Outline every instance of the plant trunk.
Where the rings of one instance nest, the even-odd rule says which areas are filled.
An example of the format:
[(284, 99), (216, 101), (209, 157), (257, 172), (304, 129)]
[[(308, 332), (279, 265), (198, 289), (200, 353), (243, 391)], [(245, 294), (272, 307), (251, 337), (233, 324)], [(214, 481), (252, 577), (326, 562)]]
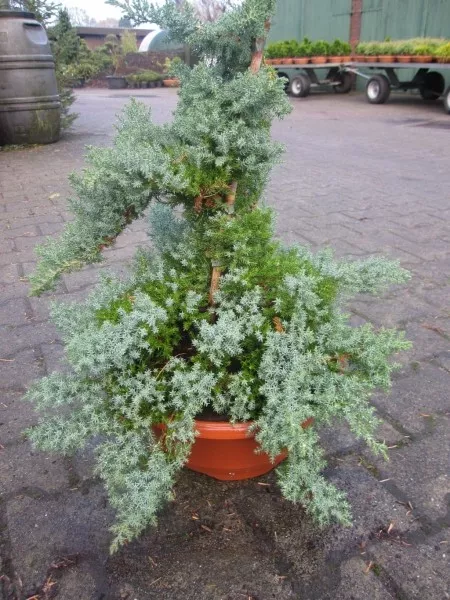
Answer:
[[(265, 36), (256, 39), (254, 43), (254, 49), (249, 68), (252, 73), (256, 74), (260, 69), (262, 63), (263, 53), (266, 38), (270, 29), (270, 20), (266, 20), (265, 25)], [(209, 295), (209, 305), (214, 307), (214, 294), (218, 291), (222, 269), (220, 266), (214, 265), (212, 267), (210, 290)], [(227, 209), (230, 216), (234, 214), (234, 206), (236, 197), (237, 185), (237, 181), (233, 181), (229, 187), (229, 192), (226, 198)]]

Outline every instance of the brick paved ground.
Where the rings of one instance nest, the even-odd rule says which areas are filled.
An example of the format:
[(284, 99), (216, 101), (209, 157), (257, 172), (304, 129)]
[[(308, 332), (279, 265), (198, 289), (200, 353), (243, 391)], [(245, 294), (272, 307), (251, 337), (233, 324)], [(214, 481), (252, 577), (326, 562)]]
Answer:
[[(282, 500), (270, 474), (260, 482), (220, 483), (186, 471), (176, 488), (176, 500), (164, 511), (159, 526), (113, 557), (108, 556), (110, 512), (103, 489), (91, 473), (89, 452), (70, 460), (33, 452), (20, 433), (36, 419), (30, 407), (19, 400), (31, 380), (62, 365), (61, 346), (47, 314), (48, 297), (30, 300), (26, 278), (35, 262), (33, 247), (47, 235), (57, 234), (66, 219), (67, 173), (82, 166), (84, 144), (109, 144), (115, 115), (126, 101), (127, 93), (89, 90), (78, 93), (77, 111), (81, 114), (72, 134), (56, 145), (0, 154), (0, 551), (0, 589), (3, 599), (55, 597), (62, 600), (170, 599), (213, 600), (325, 599), (360, 600), (449, 599), (449, 515), (448, 500), (450, 328), (449, 324), (450, 120), (439, 105), (430, 107), (411, 99), (370, 107), (361, 96), (345, 97), (318, 95), (295, 101), (293, 113), (273, 131), (288, 146), (284, 165), (276, 169), (267, 199), (279, 212), (279, 235), (286, 240), (334, 247), (339, 255), (361, 257), (380, 252), (398, 258), (414, 275), (408, 287), (390, 291), (383, 299), (359, 298), (351, 305), (355, 321), (402, 326), (414, 344), (414, 350), (401, 358), (403, 368), (396, 377), (391, 397), (378, 393), (373, 399), (384, 421), (379, 434), (391, 447), (389, 464), (376, 460), (341, 428), (325, 438), (330, 453), (329, 476), (348, 492), (354, 511), (354, 529), (317, 531), (299, 508)], [(120, 268), (145, 238), (145, 223), (139, 222), (121, 236), (116, 247), (107, 251), (107, 265)], [(81, 300), (98, 276), (98, 267), (65, 277), (57, 296)], [(138, 91), (159, 121), (166, 120), (176, 102), (175, 90)], [(199, 522), (191, 519), (193, 511), (200, 516)]]

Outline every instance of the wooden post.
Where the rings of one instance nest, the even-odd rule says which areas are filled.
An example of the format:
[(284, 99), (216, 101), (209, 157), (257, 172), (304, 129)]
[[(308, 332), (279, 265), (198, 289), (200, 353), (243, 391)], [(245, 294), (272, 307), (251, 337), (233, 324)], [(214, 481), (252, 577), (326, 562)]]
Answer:
[(350, 23), (349, 40), (352, 47), (353, 53), (356, 46), (360, 42), (361, 28), (362, 17), (363, 7), (363, 0), (352, 0), (351, 8)]

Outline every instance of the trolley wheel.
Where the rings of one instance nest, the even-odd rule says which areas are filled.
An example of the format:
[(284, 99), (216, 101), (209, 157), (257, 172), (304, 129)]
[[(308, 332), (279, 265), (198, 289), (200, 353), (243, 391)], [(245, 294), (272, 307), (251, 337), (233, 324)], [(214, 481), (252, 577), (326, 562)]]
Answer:
[(366, 86), (366, 95), (369, 103), (376, 104), (381, 104), (386, 102), (389, 97), (390, 93), (390, 85), (389, 81), (385, 75), (377, 74), (370, 78)]
[(425, 75), (423, 82), (419, 87), (419, 91), (421, 95), (424, 100), (437, 100), (443, 93), (445, 89), (445, 80), (442, 74), (438, 72), (430, 72)]
[(290, 93), (295, 97), (304, 97), (308, 96), (310, 92), (311, 84), (309, 77), (303, 74), (300, 74), (292, 79), (290, 86)]
[(445, 92), (444, 95), (443, 99), (444, 101), (444, 107), (448, 115), (449, 113), (450, 115), (450, 85)]
[(335, 77), (335, 81), (339, 81), (339, 85), (333, 85), (334, 92), (341, 94), (349, 93), (351, 91), (353, 84), (353, 77), (351, 73), (347, 72), (344, 72), (339, 74)]

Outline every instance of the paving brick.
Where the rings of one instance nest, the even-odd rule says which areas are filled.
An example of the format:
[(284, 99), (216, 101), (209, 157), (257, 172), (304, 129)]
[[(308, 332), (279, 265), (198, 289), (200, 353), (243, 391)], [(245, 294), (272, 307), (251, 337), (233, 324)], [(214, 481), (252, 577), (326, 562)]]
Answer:
[(0, 268), (0, 285), (12, 283), (18, 279), (19, 275), (19, 267), (15, 264), (6, 264)]
[(13, 359), (8, 359), (8, 362), (0, 362), (1, 367), (0, 390), (25, 390), (30, 384), (41, 376), (45, 374), (41, 354), (34, 349), (27, 349), (16, 354)]
[(62, 458), (33, 449), (28, 441), (22, 441), (13, 445), (6, 445), (2, 451), (2, 460), (0, 464), (0, 498), (17, 493), (27, 488), (35, 488), (47, 492), (57, 491), (67, 486), (68, 479)]
[(336, 600), (357, 600), (367, 597), (367, 590), (370, 589), (370, 598), (374, 600), (396, 600), (396, 596), (390, 594), (379, 578), (372, 569), (368, 570), (368, 563), (365, 562), (362, 557), (355, 557), (343, 563), (340, 570), (341, 582), (333, 597)]
[(42, 235), (47, 236), (52, 236), (61, 232), (63, 228), (63, 222), (51, 223), (46, 222), (39, 225), (39, 229)]
[(396, 379), (389, 394), (380, 393), (373, 395), (373, 403), (379, 408), (383, 415), (387, 415), (410, 432), (414, 434), (422, 433), (427, 430), (430, 423), (429, 418), (422, 415), (430, 415), (431, 420), (436, 415), (442, 414), (448, 411), (450, 396), (450, 374), (442, 368), (426, 363), (416, 363), (411, 373), (407, 376)]
[(27, 324), (32, 316), (31, 312), (25, 299), (19, 298), (15, 298), (0, 304), (0, 335), (1, 337), (2, 326), (15, 326)]
[[(75, 491), (67, 491), (61, 496), (35, 498), (24, 495), (18, 496), (10, 501), (7, 506), (7, 521), (10, 535), (12, 560), (16, 570), (23, 582), (24, 590), (33, 591), (44, 582), (49, 568), (56, 559), (77, 554), (80, 560), (87, 560), (100, 571), (99, 564), (107, 560), (110, 537), (108, 529), (111, 519), (111, 511), (104, 509), (104, 492), (98, 488), (92, 488), (85, 494)], [(82, 590), (83, 579), (79, 583)]]
[[(346, 424), (341, 423), (333, 423), (331, 427), (325, 427), (320, 435), (321, 443), (324, 448), (326, 453), (331, 456), (335, 455), (339, 456), (352, 450), (358, 451), (359, 448), (366, 448), (365, 443), (354, 436)], [(404, 435), (387, 422), (382, 420), (377, 432), (377, 439), (384, 442), (388, 445), (394, 444), (405, 441)]]
[(58, 335), (56, 329), (52, 323), (34, 323), (18, 326), (8, 325), (0, 327), (0, 354), (4, 357), (14, 356), (19, 351), (46, 342), (54, 341), (58, 339)]
[(4, 228), (1, 233), (2, 237), (7, 238), (14, 238), (36, 236), (41, 235), (38, 230), (37, 226), (33, 225), (29, 225), (25, 224), (26, 225), (21, 225), (17, 227)]
[(4, 253), (11, 252), (14, 248), (14, 244), (12, 240), (6, 239), (1, 240), (0, 238), (0, 253)]
[(443, 531), (439, 534), (426, 539), (409, 545), (388, 541), (384, 541), (371, 548), (371, 554), (374, 558), (378, 567), (385, 571), (395, 584), (397, 593), (394, 598), (406, 598), (410, 600), (422, 600), (426, 598), (447, 600), (450, 596), (450, 577), (449, 544), (447, 531)]
[[(3, 285), (0, 289), (1, 298), (0, 302), (2, 303), (13, 298), (22, 298), (28, 295), (29, 290), (29, 286), (27, 281), (23, 277), (19, 277), (19, 281), (5, 285)], [(18, 270), (20, 267), (20, 265), (8, 265), (11, 267)]]
[(23, 430), (37, 423), (38, 417), (30, 402), (23, 400), (23, 392), (19, 391), (0, 391), (0, 442), (3, 446), (25, 440)]
[(417, 440), (413, 439), (410, 443), (405, 446), (394, 448), (390, 451), (390, 459), (388, 463), (381, 463), (379, 459), (370, 461), (379, 468), (382, 479), (390, 479), (389, 485), (394, 485), (400, 489), (412, 504), (415, 517), (420, 517), (433, 521), (445, 518), (448, 510), (448, 495), (450, 488), (449, 458), (450, 454), (450, 420), (448, 416), (442, 415), (430, 415), (430, 417), (422, 417), (428, 421), (429, 433)]
[(353, 312), (361, 315), (376, 325), (389, 327), (402, 326), (411, 321), (423, 321), (427, 318), (432, 320), (442, 315), (441, 310), (430, 305), (417, 297), (413, 291), (405, 287), (402, 293), (392, 296), (379, 297), (374, 299), (367, 296), (358, 296), (357, 299), (350, 301), (349, 305)]
[(62, 223), (63, 220), (60, 214), (50, 214), (38, 216), (31, 216), (21, 217), (8, 214), (9, 215), (2, 215), (6, 218), (0, 220), (0, 231), (11, 231), (17, 230), (22, 231), (23, 228), (48, 223)]

